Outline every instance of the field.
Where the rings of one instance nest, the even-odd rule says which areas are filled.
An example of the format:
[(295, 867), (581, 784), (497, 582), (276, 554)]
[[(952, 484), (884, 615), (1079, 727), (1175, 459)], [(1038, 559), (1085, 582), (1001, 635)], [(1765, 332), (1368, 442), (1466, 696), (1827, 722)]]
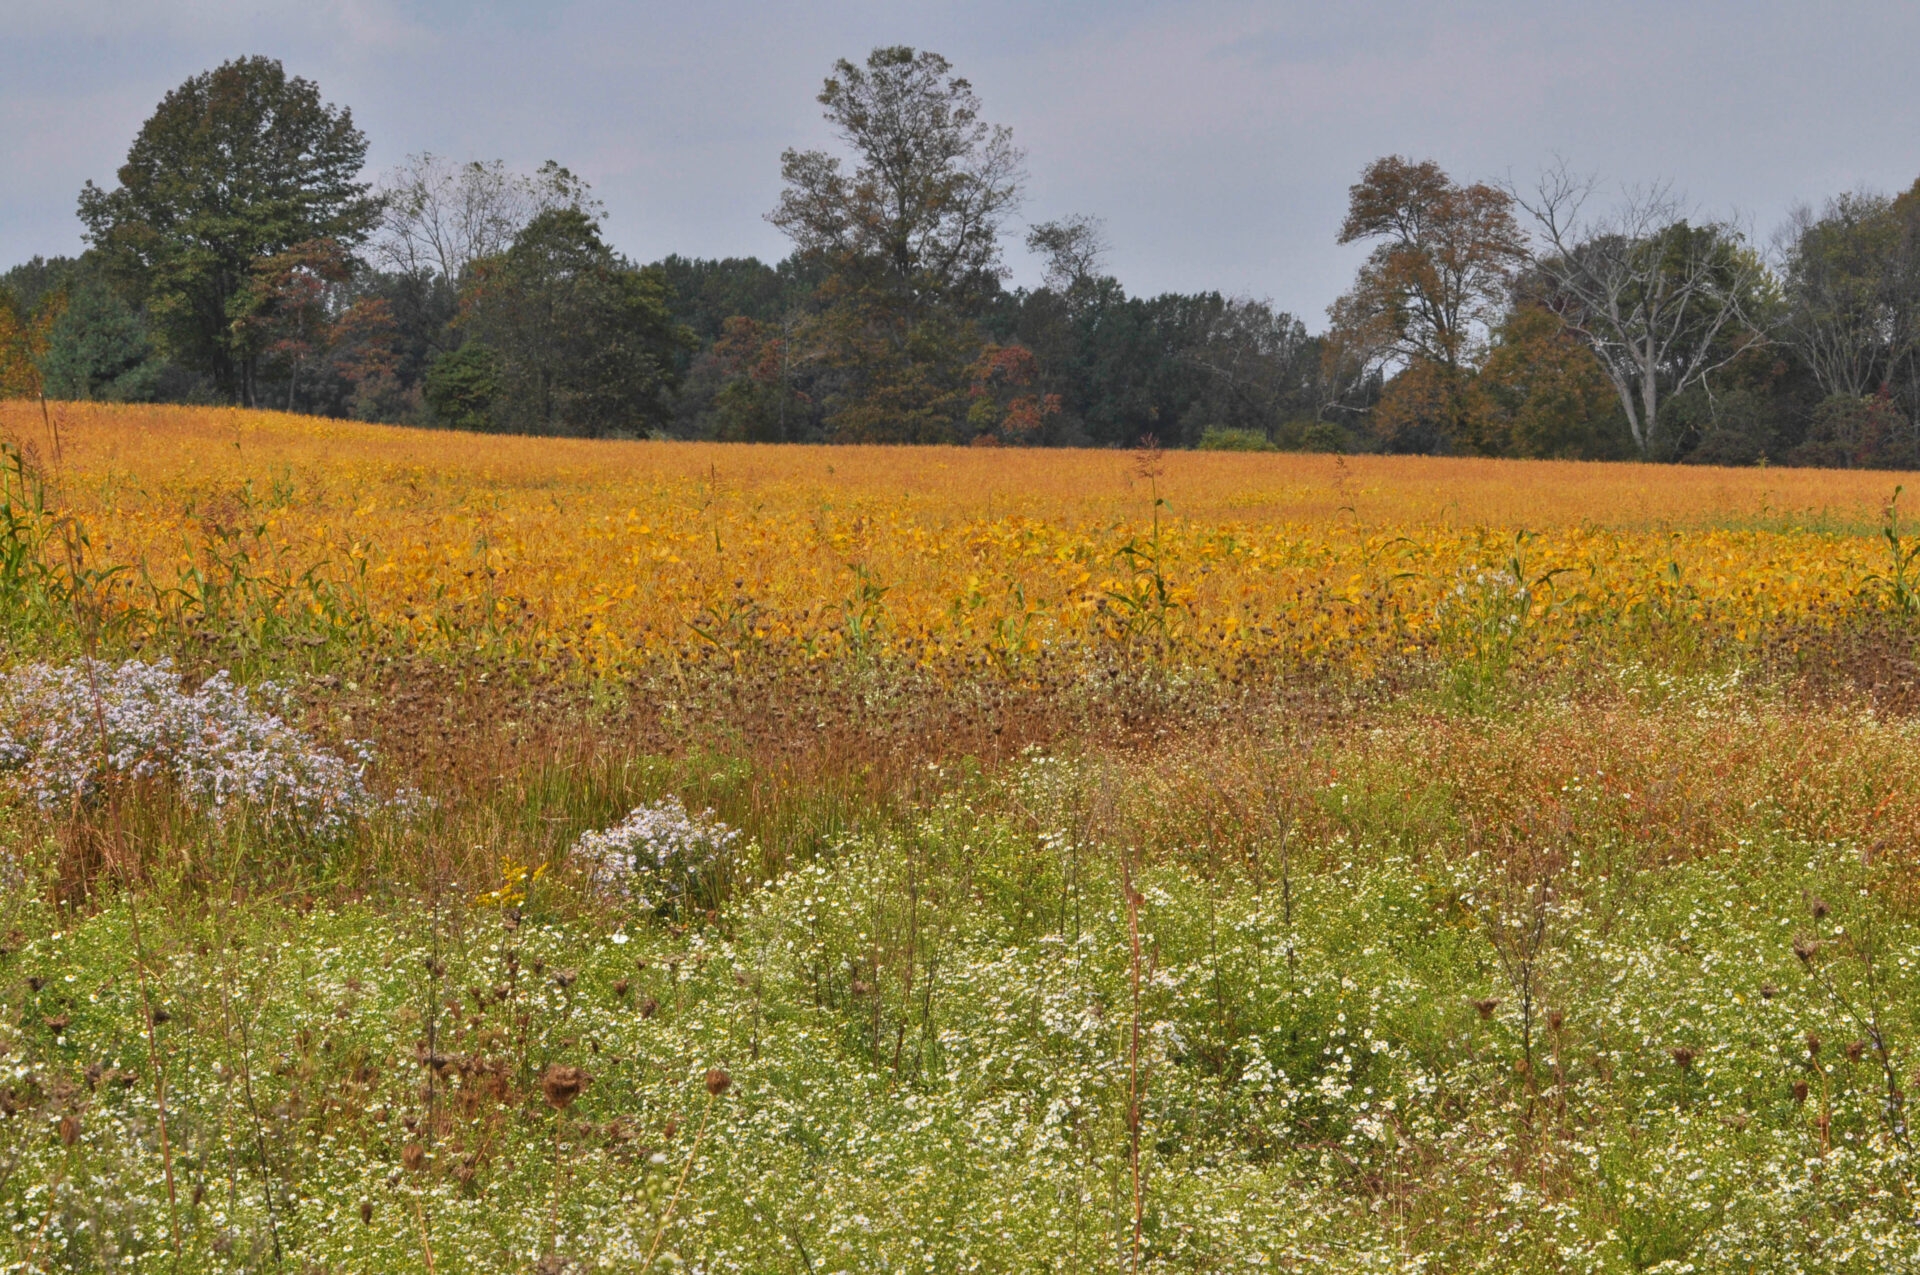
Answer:
[(1920, 1268), (1908, 1090), (1920, 1081), (1920, 583), (1897, 475), (1330, 456), (595, 443), (420, 432), (240, 411), (0, 403), (0, 534), (0, 1265), (17, 1270), (356, 1271), (1882, 1271)]

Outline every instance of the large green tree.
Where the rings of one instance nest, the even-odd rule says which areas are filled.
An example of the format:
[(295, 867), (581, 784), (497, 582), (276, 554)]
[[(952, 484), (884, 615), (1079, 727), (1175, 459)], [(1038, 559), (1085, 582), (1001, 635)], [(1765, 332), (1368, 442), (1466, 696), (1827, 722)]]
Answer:
[(504, 254), (474, 262), (463, 298), (460, 325), (468, 337), (491, 353), (489, 360), (463, 354), (459, 379), (442, 367), (434, 383), (463, 386), (464, 410), (477, 415), (481, 409), (473, 386), (491, 381), (491, 399), (484, 409), (493, 427), (516, 432), (598, 436), (645, 433), (668, 421), (681, 353), (695, 342), (690, 332), (671, 318), (666, 283), (656, 270), (633, 268), (602, 241), (597, 223), (578, 207), (564, 207), (536, 215)]
[(999, 290), (1001, 228), (1020, 198), (1021, 158), (1008, 129), (982, 121), (978, 96), (942, 56), (905, 47), (875, 48), (863, 65), (839, 60), (818, 98), (853, 162), (823, 151), (788, 151), (781, 156), (785, 191), (769, 219), (791, 237), (799, 253), (831, 272), (818, 293), (819, 311), (798, 342), (822, 375), (829, 396), (828, 427), (835, 436), (858, 441), (953, 441), (968, 434), (969, 371), (987, 342), (976, 323), (985, 301)]
[(207, 374), (222, 393), (252, 406), (259, 360), (270, 340), (259, 309), (269, 296), (257, 285), (263, 263), (300, 245), (328, 239), (349, 250), (363, 240), (378, 218), (379, 204), (360, 177), (368, 144), (346, 108), (327, 105), (313, 82), (287, 74), (278, 60), (248, 56), (193, 77), (166, 96), (135, 138), (111, 192), (88, 183), (80, 198), (80, 217), (115, 276), (146, 309), (171, 356)]

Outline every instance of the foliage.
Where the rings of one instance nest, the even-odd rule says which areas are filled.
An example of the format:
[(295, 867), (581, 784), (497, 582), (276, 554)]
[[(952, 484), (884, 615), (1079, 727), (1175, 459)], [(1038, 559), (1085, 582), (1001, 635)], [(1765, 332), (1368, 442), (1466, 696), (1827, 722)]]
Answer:
[(150, 315), (173, 356), (210, 374), (223, 392), (249, 405), (256, 400), (256, 367), (268, 340), (247, 320), (259, 306), (256, 278), (269, 258), (324, 239), (348, 250), (368, 234), (380, 208), (358, 177), (368, 146), (346, 109), (324, 104), (314, 83), (286, 75), (279, 61), (256, 57), (236, 60), (191, 78), (166, 96), (136, 137), (111, 192), (88, 183), (79, 202), (89, 239)]
[(1262, 434), (1247, 430), (1212, 427), (1203, 434), (1197, 446), (1199, 450), (1210, 451), (1260, 452), (1276, 450), (1273, 443)]
[[(22, 562), (65, 579), (68, 529), (84, 537), (85, 593), (119, 639), (210, 633), (265, 655), (299, 643), (391, 644), (449, 655), (480, 652), (625, 672), (740, 660), (787, 668), (861, 659), (918, 668), (1089, 671), (1141, 659), (1215, 670), (1316, 668), (1356, 676), (1447, 662), (1482, 649), (1483, 605), (1506, 617), (1523, 658), (1562, 668), (1659, 651), (1680, 660), (1738, 659), (1769, 644), (1845, 630), (1880, 606), (1863, 584), (1879, 563), (1875, 532), (1888, 481), (1839, 471), (1644, 475), (1508, 463), (1455, 469), (1442, 489), (1417, 459), (1309, 457), (1237, 462), (1229, 456), (1167, 453), (1153, 493), (1126, 461), (1101, 451), (910, 454), (794, 449), (774, 471), (727, 447), (483, 440), (260, 414), (64, 405), (52, 416), (66, 449), (63, 485), (48, 510), (22, 515)], [(1149, 652), (1111, 599), (1133, 587), (1125, 551), (1159, 521), (1154, 561), (1174, 611)], [(1527, 578), (1548, 580), (1516, 614), (1500, 586), (1524, 531)], [(38, 407), (0, 408), (0, 430), (49, 445)], [(902, 486), (901, 459), (910, 460), (940, 478)], [(71, 603), (56, 601), (47, 623), (72, 627)]]
[[(1512, 214), (1512, 197), (1488, 184), (1459, 185), (1434, 164), (1390, 156), (1371, 163), (1350, 191), (1350, 208), (1341, 228), (1339, 242), (1376, 241), (1351, 290), (1331, 307), (1332, 337), (1328, 355), (1355, 380), (1386, 362), (1407, 365), (1426, 405), (1388, 429), (1399, 439), (1419, 438), (1418, 451), (1472, 449), (1478, 411), (1465, 378), (1507, 298), (1509, 279), (1526, 257), (1525, 241)], [(1407, 418), (1430, 421), (1424, 428)]]
[(478, 430), (489, 426), (493, 406), (500, 393), (500, 360), (488, 345), (475, 341), (439, 355), (428, 368), (423, 385), (423, 395), (437, 422), (461, 429)]
[[(669, 418), (671, 393), (677, 381), (676, 354), (693, 339), (670, 319), (663, 280), (651, 272), (630, 267), (601, 241), (598, 224), (578, 208), (561, 208), (536, 215), (501, 256), (477, 262), (462, 297), (461, 328), (495, 357), (496, 387), (487, 410), (493, 428), (526, 433), (568, 433), (592, 436), (640, 432)], [(479, 396), (468, 393), (459, 410), (475, 411)]]

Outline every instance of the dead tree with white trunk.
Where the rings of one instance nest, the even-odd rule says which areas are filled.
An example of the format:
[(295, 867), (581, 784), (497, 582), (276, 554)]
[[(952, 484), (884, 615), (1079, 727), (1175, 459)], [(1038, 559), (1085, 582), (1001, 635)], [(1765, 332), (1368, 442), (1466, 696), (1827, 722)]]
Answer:
[(1742, 232), (1728, 222), (1691, 223), (1679, 199), (1665, 186), (1630, 191), (1610, 212), (1591, 218), (1584, 213), (1596, 183), (1572, 176), (1562, 167), (1546, 172), (1532, 193), (1511, 192), (1536, 225), (1537, 250), (1532, 270), (1544, 294), (1540, 298), (1595, 355), (1617, 393), (1634, 446), (1642, 456), (1652, 456), (1661, 442), (1661, 411), (1671, 398), (1707, 380), (1756, 339), (1754, 308), (1768, 280), (1763, 260), (1745, 248)]

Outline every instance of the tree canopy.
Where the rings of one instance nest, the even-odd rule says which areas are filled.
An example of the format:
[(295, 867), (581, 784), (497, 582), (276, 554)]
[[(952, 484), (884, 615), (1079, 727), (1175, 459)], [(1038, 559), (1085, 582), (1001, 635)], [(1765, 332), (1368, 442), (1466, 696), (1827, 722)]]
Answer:
[(299, 245), (328, 239), (348, 249), (362, 242), (378, 217), (379, 205), (360, 176), (368, 144), (346, 108), (325, 104), (316, 84), (288, 74), (277, 60), (248, 56), (193, 77), (167, 95), (136, 136), (111, 191), (87, 183), (79, 201), (89, 240), (149, 313), (172, 356), (209, 374), (220, 389), (251, 405), (256, 399), (255, 373), (266, 340), (255, 320), (268, 302), (255, 282), (262, 263)]

